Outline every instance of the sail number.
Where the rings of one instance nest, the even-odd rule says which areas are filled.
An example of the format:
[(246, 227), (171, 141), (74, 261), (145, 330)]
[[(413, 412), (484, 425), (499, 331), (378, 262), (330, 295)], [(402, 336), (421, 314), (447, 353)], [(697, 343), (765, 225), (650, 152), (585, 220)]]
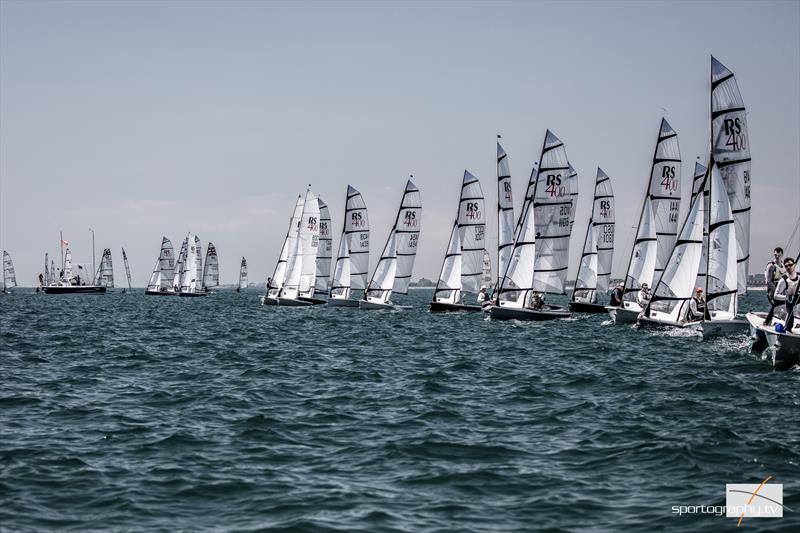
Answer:
[(359, 247), (362, 248), (368, 248), (369, 246), (369, 235), (365, 233), (361, 233), (359, 236), (360, 241), (359, 243)]
[(676, 172), (675, 170), (675, 166), (666, 166), (665, 164), (662, 168), (661, 184), (665, 191), (669, 192), (676, 191), (678, 187), (678, 181), (675, 176)]
[(679, 201), (672, 201), (670, 202), (668, 219), (669, 223), (677, 223), (678, 221), (679, 205)]
[(416, 233), (409, 235), (409, 242), (408, 244), (410, 248), (416, 248), (418, 243), (418, 239), (419, 235)]
[(476, 228), (475, 235), (475, 240), (478, 241), (482, 241), (484, 238), (485, 230), (485, 226), (481, 225), (478, 225), (474, 228)]
[(742, 132), (742, 128), (741, 119), (738, 117), (734, 119), (725, 119), (723, 122), (725, 133), (727, 137), (726, 146), (730, 147), (732, 151), (744, 150), (746, 147), (746, 136)]
[(613, 244), (614, 240), (614, 225), (608, 224), (603, 226), (602, 231), (600, 237), (601, 242), (605, 244)]
[(749, 199), (750, 197), (751, 188), (750, 183), (750, 175), (749, 170), (744, 170), (743, 173), (744, 190), (744, 194), (745, 198)]
[(317, 227), (317, 219), (316, 217), (310, 216), (308, 219), (307, 227), (310, 231), (314, 231)]
[(479, 206), (477, 202), (466, 202), (466, 217), (469, 219), (479, 219), (481, 216), (481, 211), (479, 210)]
[(407, 227), (417, 227), (418, 223), (416, 216), (416, 211), (406, 211), (404, 217), (403, 224)]
[(546, 187), (545, 192), (549, 194), (550, 197), (562, 197), (567, 193), (566, 188), (562, 183), (562, 178), (561, 174), (548, 174), (546, 177)]
[(363, 220), (363, 216), (360, 211), (356, 211), (351, 213), (351, 227), (362, 227), (367, 223)]

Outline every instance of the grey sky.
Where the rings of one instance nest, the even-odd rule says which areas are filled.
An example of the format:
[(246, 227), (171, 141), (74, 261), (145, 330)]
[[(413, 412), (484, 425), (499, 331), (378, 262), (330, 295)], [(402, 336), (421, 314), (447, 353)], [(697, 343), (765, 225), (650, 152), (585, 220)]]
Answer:
[[(248, 258), (251, 280), (263, 280), (272, 271), (296, 196), (310, 183), (330, 205), (337, 244), (347, 183), (361, 190), (370, 211), (374, 260), (384, 242), (407, 176), (412, 173), (424, 199), (421, 244), (414, 275), (435, 278), (443, 256), (464, 168), (480, 177), (488, 205), (496, 204), (495, 133), (504, 135), (518, 207), (533, 163), (537, 160), (546, 127), (565, 141), (569, 158), (580, 174), (581, 197), (572, 244), (571, 278), (589, 214), (596, 165), (611, 175), (617, 199), (617, 241), (613, 275), (619, 276), (625, 268), (662, 110), (679, 135), (683, 164), (683, 192), (687, 196), (695, 158), (708, 152), (709, 57), (712, 53), (735, 73), (748, 111), (753, 168), (751, 273), (761, 271), (772, 246), (784, 243), (797, 216), (800, 190), (800, 2), (386, 3), (170, 2), (1, 2), (0, 10), (0, 239), (15, 261), (19, 283), (32, 286), (46, 252), (58, 253), (58, 230), (63, 230), (78, 261), (91, 257), (89, 227), (96, 229), (98, 250), (110, 246), (121, 268), (120, 245), (127, 249), (136, 285), (146, 284), (164, 233), (177, 245), (190, 229), (219, 248), (222, 282), (234, 282), (242, 254)], [(489, 235), (496, 234), (492, 209)]]

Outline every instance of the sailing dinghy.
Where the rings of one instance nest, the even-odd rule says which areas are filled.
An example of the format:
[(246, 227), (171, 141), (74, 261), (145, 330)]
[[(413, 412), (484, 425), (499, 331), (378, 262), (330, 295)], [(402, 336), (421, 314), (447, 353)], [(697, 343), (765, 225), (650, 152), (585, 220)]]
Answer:
[(598, 167), (597, 171), (592, 212), (587, 228), (582, 255), (571, 300), (568, 308), (573, 312), (606, 313), (605, 306), (598, 303), (598, 293), (607, 293), (609, 286), (613, 254), (614, 238), (614, 197), (609, 176)]
[(187, 246), (180, 277), (179, 296), (184, 297), (200, 297), (207, 295), (202, 289), (202, 282), (203, 264), (202, 247), (199, 236), (189, 233), (186, 239)]
[(17, 286), (15, 271), (13, 263), (10, 254), (4, 250), (3, 253), (3, 292), (8, 293), (10, 289)]
[(483, 274), (485, 226), (485, 210), (483, 193), (477, 178), (465, 170), (462, 182), (457, 215), (452, 230), (448, 246), (433, 296), (433, 300), (429, 303), (430, 311), (481, 311), (481, 305), (470, 305), (463, 302), (465, 292), (477, 295), (480, 289)]
[(654, 279), (661, 275), (675, 241), (680, 203), (680, 193), (681, 161), (677, 135), (666, 119), (662, 118), (653, 158), (647, 187), (637, 228), (636, 238), (632, 248), (624, 283), (622, 305), (606, 307), (614, 324), (634, 324), (643, 310), (637, 299), (637, 295), (641, 287), (645, 283), (652, 288)]
[(308, 188), (304, 201), (296, 237), (293, 242), (293, 248), (290, 252), (286, 269), (286, 279), (277, 297), (277, 306), (306, 306), (314, 304), (303, 294), (312, 294), (315, 281), (316, 263), (316, 256), (319, 243), (319, 224), (320, 212), (318, 199), (315, 194)]
[(289, 221), (289, 227), (281, 248), (278, 261), (272, 275), (268, 280), (266, 293), (261, 299), (262, 305), (278, 305), (278, 296), (286, 279), (287, 265), (289, 258), (290, 251), (294, 251), (304, 204), (304, 199), (302, 195), (299, 195)]
[(365, 292), (364, 299), (359, 302), (359, 309), (400, 309), (404, 307), (392, 303), (390, 299), (393, 292), (400, 294), (407, 294), (418, 245), (421, 222), (421, 197), (419, 189), (408, 179), (394, 225), (391, 230), (372, 277)]
[[(547, 129), (538, 167), (532, 171), (519, 221), (516, 228), (512, 252), (493, 304), (487, 308), (492, 319), (549, 320), (569, 317), (569, 312), (559, 306), (552, 306), (544, 303), (543, 294), (547, 292), (562, 293), (567, 267), (570, 220), (573, 200), (568, 185), (575, 182), (566, 180), (570, 169), (563, 141)], [(543, 239), (543, 253), (537, 253), (537, 237)]]
[(219, 265), (217, 252), (213, 243), (209, 242), (207, 248), (206, 256), (202, 276), (202, 290), (207, 293), (211, 293), (213, 288), (219, 287)]
[(111, 250), (108, 248), (105, 248), (101, 257), (100, 267), (97, 272), (94, 284), (98, 286), (103, 286), (107, 289), (114, 289), (113, 268)]
[[(124, 248), (122, 248), (122, 254), (126, 275), (128, 287), (128, 291), (132, 290), (131, 278), (131, 274), (128, 259)], [(124, 288), (123, 291), (124, 293)]]
[(239, 280), (237, 285), (236, 292), (240, 292), (242, 290), (247, 288), (248, 282), (248, 274), (246, 258), (242, 257), (240, 265)]
[(369, 254), (369, 226), (367, 209), (361, 194), (358, 190), (348, 185), (346, 196), (344, 219), (344, 224), (330, 288), (330, 296), (327, 302), (329, 306), (348, 307), (359, 307), (359, 300), (349, 298), (353, 290), (363, 291), (367, 285)]
[(175, 260), (173, 246), (171, 242), (167, 237), (163, 236), (159, 256), (156, 262), (145, 292), (146, 295), (175, 295), (174, 285), (175, 269)]

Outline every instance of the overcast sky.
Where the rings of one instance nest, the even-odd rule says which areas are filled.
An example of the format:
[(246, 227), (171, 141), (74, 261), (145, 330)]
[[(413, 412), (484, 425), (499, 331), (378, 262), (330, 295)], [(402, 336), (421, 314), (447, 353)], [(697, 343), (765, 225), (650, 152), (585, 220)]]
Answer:
[[(598, 164), (611, 176), (617, 200), (617, 235), (613, 275), (625, 270), (662, 113), (678, 133), (683, 160), (683, 191), (688, 195), (695, 158), (708, 153), (709, 57), (712, 53), (735, 73), (747, 108), (753, 164), (751, 273), (762, 271), (772, 246), (785, 243), (799, 212), (800, 190), (800, 2), (508, 2), (379, 2), (22, 2), (0, 1), (0, 239), (15, 261), (19, 284), (33, 285), (46, 251), (57, 255), (60, 229), (78, 261), (91, 261), (90, 227), (95, 228), (98, 250), (111, 246), (121, 281), (121, 245), (129, 254), (135, 285), (146, 285), (164, 234), (178, 246), (188, 230), (217, 245), (223, 284), (236, 281), (240, 257), (247, 256), (251, 280), (263, 281), (272, 272), (296, 197), (309, 182), (331, 207), (337, 249), (347, 183), (362, 191), (370, 213), (374, 263), (386, 238), (408, 175), (412, 173), (423, 199), (422, 233), (414, 278), (438, 276), (464, 168), (479, 177), (489, 206), (496, 203), (495, 134), (500, 133), (509, 156), (517, 207), (548, 127), (565, 142), (569, 159), (580, 174), (580, 192), (569, 276), (574, 276)], [(496, 224), (491, 210), (489, 234), (494, 239)]]

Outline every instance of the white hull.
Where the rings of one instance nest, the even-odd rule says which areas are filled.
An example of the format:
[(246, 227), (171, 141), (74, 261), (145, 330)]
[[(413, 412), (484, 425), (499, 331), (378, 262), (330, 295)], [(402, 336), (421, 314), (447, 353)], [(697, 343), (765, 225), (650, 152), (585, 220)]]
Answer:
[(274, 297), (265, 296), (261, 296), (260, 300), (262, 305), (278, 305), (278, 299)]
[(359, 303), (359, 309), (376, 310), (389, 310), (400, 309), (401, 307), (391, 303), (392, 302), (385, 303), (372, 301), (361, 300)]
[(752, 312), (745, 315), (748, 322), (751, 341), (751, 352), (756, 353), (761, 353), (775, 344), (776, 338), (776, 334), (772, 331), (763, 327), (767, 313), (763, 312)]
[(607, 306), (606, 308), (614, 325), (635, 324), (641, 311), (641, 309), (611, 306)]
[(343, 298), (329, 298), (326, 305), (334, 307), (338, 307), (359, 308), (359, 300), (355, 300)]
[(800, 335), (793, 333), (778, 333), (776, 341), (774, 345), (773, 361), (773, 365), (776, 369), (787, 370), (800, 363)]
[(307, 301), (291, 298), (286, 298), (278, 297), (277, 300), (277, 306), (300, 307), (309, 306), (313, 304)]
[(542, 321), (569, 317), (570, 313), (561, 307), (555, 306), (545, 306), (539, 310), (535, 310), (527, 308), (520, 308), (497, 306), (494, 305), (489, 308), (489, 314), (492, 319), (499, 320), (519, 320)]
[(702, 322), (699, 327), (704, 339), (722, 336), (730, 336), (743, 334), (747, 333), (749, 326), (748, 321), (744, 319), (735, 319), (731, 320), (711, 320)]

